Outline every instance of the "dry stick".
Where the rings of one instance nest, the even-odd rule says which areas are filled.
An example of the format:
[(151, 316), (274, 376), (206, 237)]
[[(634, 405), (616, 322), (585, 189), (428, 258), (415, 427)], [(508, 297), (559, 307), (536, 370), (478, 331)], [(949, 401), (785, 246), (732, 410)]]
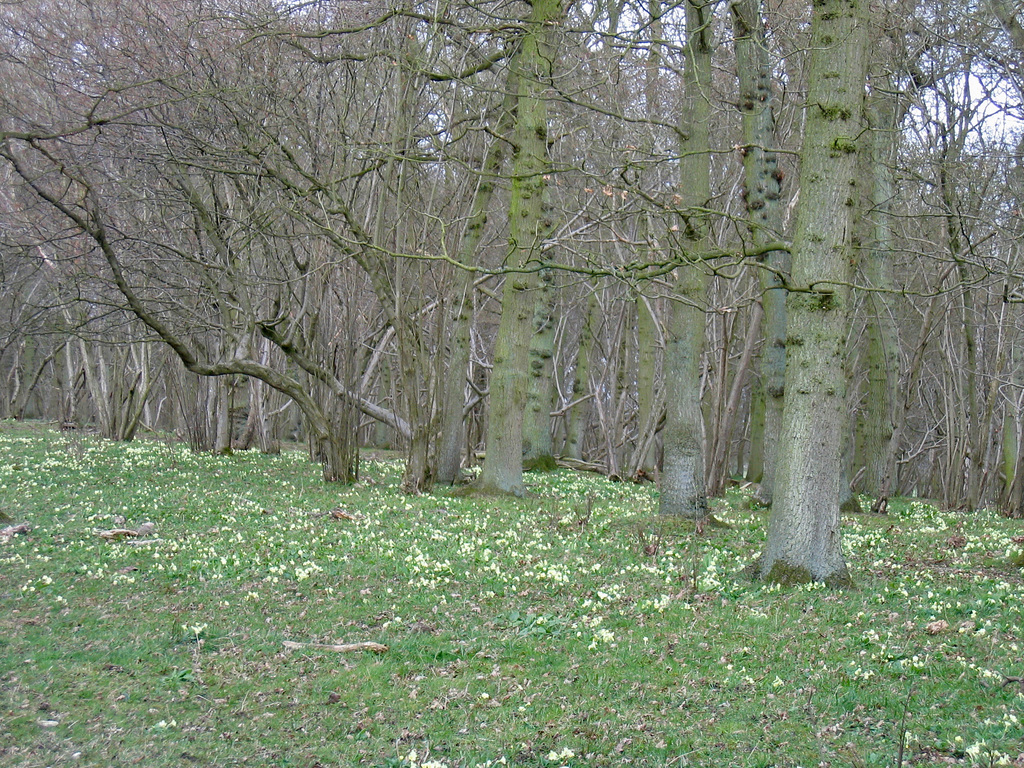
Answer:
[(911, 685), (905, 702), (901, 719), (900, 725), (899, 742), (895, 765), (895, 768), (902, 768), (904, 760), (904, 756), (906, 741), (906, 721), (910, 703), (913, 692), (913, 685)]
[(389, 650), (389, 646), (373, 642), (362, 642), (346, 644), (334, 644), (304, 643), (289, 641), (283, 641), (284, 648), (291, 650), (299, 650), (307, 648), (337, 652), (369, 651), (375, 653), (383, 653)]

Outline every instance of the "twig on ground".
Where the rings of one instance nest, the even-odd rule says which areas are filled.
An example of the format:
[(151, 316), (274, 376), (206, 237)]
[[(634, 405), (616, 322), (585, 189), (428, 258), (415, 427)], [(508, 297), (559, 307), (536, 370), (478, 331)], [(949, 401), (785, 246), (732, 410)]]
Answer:
[(345, 644), (336, 644), (304, 643), (285, 640), (283, 644), (286, 649), (293, 650), (299, 650), (307, 648), (337, 652), (369, 651), (375, 653), (383, 653), (389, 650), (389, 646), (373, 642), (361, 642)]

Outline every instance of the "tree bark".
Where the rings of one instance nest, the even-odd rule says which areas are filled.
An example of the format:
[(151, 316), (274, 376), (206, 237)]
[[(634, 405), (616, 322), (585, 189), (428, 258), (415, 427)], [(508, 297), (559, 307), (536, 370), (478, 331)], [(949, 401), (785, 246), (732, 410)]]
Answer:
[[(760, 0), (740, 0), (731, 5), (735, 41), (736, 63), (739, 82), (739, 108), (742, 116), (743, 138), (744, 190), (750, 237), (755, 246), (779, 240), (783, 230), (782, 185), (783, 175), (779, 166), (774, 112), (775, 98), (771, 78), (771, 61), (765, 37), (764, 19)], [(763, 317), (762, 324), (764, 343), (760, 358), (762, 381), (765, 394), (761, 457), (762, 467), (756, 498), (763, 506), (772, 504), (777, 448), (781, 427), (785, 393), (786, 351), (786, 302), (785, 279), (789, 269), (790, 255), (784, 251), (770, 251), (758, 257)]]
[(594, 344), (594, 328), (597, 323), (597, 315), (599, 308), (596, 290), (590, 290), (579, 338), (570, 407), (567, 416), (566, 439), (563, 454), (569, 458), (579, 461), (583, 460), (583, 441), (590, 415), (587, 398), (590, 393), (591, 356)]
[(707, 97), (711, 89), (712, 5), (698, 0), (686, 2), (687, 64), (684, 80), (684, 95), (680, 126), (682, 234), (682, 244), (691, 263), (681, 266), (674, 293), (665, 358), (665, 377), (674, 390), (666, 396), (666, 422), (663, 434), (664, 456), (659, 511), (663, 515), (678, 515), (701, 522), (708, 517), (705, 485), (703, 433), (700, 400), (701, 359), (705, 335), (705, 311), (707, 272), (701, 257), (710, 249), (710, 228), (707, 213), (711, 201), (710, 180), (710, 104)]
[(748, 419), (748, 432), (749, 446), (747, 456), (745, 479), (750, 482), (759, 483), (763, 477), (764, 467), (764, 454), (765, 402), (766, 398), (763, 383), (759, 380), (752, 389)]
[(537, 283), (537, 271), (545, 239), (551, 227), (550, 212), (546, 191), (550, 162), (548, 154), (548, 116), (544, 91), (550, 78), (555, 49), (555, 28), (563, 12), (560, 0), (534, 0), (514, 65), (515, 81), (518, 87), (516, 122), (514, 132), (515, 151), (509, 217), (509, 242), (507, 263), (512, 267), (506, 279), (491, 376), (485, 464), (477, 486), (481, 492), (523, 495), (523, 416), (526, 405), (530, 340), (533, 332), (533, 303), (531, 294)]
[[(448, 371), (442, 394), (441, 433), (437, 459), (437, 481), (443, 485), (452, 485), (459, 476), (465, 444), (464, 414), (466, 383), (470, 361), (473, 312), (474, 274), (467, 269), (459, 273), (458, 288), (454, 293), (455, 310), (452, 319)], [(511, 126), (516, 103), (514, 81), (510, 81), (494, 128), (499, 137), (492, 141), (482, 164), (482, 171), (473, 196), (469, 219), (462, 237), (458, 258), (459, 264), (470, 265), (476, 263), (476, 254), (485, 231), (497, 178), (504, 164), (507, 144), (503, 137)]]
[(864, 393), (865, 407), (860, 409), (856, 466), (864, 469), (861, 486), (865, 492), (877, 497), (885, 479), (893, 475), (896, 457), (887, 450), (896, 426), (897, 388), (899, 381), (899, 350), (894, 301), (892, 207), (895, 191), (894, 179), (898, 129), (902, 107), (891, 75), (878, 73), (865, 106), (869, 129), (869, 150), (864, 153), (864, 180), (870, 191), (870, 204), (867, 208), (868, 250), (862, 269), (869, 292), (866, 297), (867, 311), (867, 347), (865, 356), (867, 373)]
[[(458, 287), (454, 294), (455, 308), (452, 321), (448, 370), (442, 393), (441, 433), (437, 459), (437, 481), (443, 485), (451, 485), (458, 479), (466, 442), (465, 435), (464, 414), (466, 383), (469, 370), (474, 299), (474, 274), (467, 269), (459, 272)], [(498, 137), (494, 139), (487, 150), (471, 204), (470, 215), (463, 234), (458, 257), (459, 263), (467, 266), (476, 263), (476, 255), (489, 219), (489, 212), (497, 180), (505, 161), (507, 142), (503, 138), (512, 126), (518, 89), (513, 76), (514, 69), (510, 69), (509, 79), (494, 129)]]
[(744, 386), (753, 356), (763, 316), (762, 306), (755, 303), (750, 310), (748, 321), (748, 327), (743, 350), (738, 361), (727, 399), (720, 417), (711, 453), (711, 464), (708, 474), (708, 492), (714, 495), (721, 493), (725, 487), (729, 472), (728, 462), (733, 428)]
[(659, 381), (659, 351), (664, 346), (661, 340), (662, 334), (652, 307), (653, 300), (639, 293), (636, 297), (638, 363), (637, 382), (637, 436), (631, 461), (629, 475), (633, 481), (653, 480), (658, 476), (656, 438), (664, 409), (664, 396)]
[(526, 401), (523, 426), (523, 456), (524, 470), (553, 470), (556, 466), (553, 452), (551, 429), (551, 415), (554, 394), (553, 369), (555, 326), (555, 310), (557, 303), (557, 273), (549, 268), (540, 272), (533, 308), (532, 333), (529, 345), (528, 378)]
[(839, 587), (852, 583), (841, 547), (839, 500), (841, 448), (845, 410), (844, 362), (852, 275), (851, 235), (856, 204), (857, 140), (861, 133), (867, 49), (866, 0), (820, 0), (812, 9), (809, 81), (800, 181), (801, 199), (794, 238), (791, 289), (788, 299), (786, 397), (773, 503), (766, 546), (757, 567), (758, 576), (770, 582), (793, 583), (816, 581)]
[(897, 457), (905, 431), (914, 393), (922, 368), (929, 340), (933, 330), (933, 321), (940, 302), (946, 298), (942, 292), (942, 285), (955, 265), (951, 263), (938, 277), (935, 284), (934, 293), (928, 304), (922, 319), (921, 328), (910, 363), (902, 379), (903, 396), (898, 402), (894, 417), (893, 427), (888, 444), (885, 448), (884, 474), (880, 481), (876, 499), (871, 506), (872, 513), (881, 514), (887, 512), (889, 498), (897, 487)]

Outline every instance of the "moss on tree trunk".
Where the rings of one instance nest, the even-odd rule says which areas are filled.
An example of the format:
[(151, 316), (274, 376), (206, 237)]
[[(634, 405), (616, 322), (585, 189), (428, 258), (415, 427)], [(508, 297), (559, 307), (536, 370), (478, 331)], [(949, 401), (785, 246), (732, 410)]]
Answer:
[(538, 283), (537, 269), (544, 240), (551, 228), (550, 211), (546, 190), (550, 167), (548, 151), (548, 116), (544, 91), (550, 78), (555, 51), (556, 23), (563, 13), (560, 0), (534, 0), (525, 26), (526, 31), (513, 64), (513, 76), (518, 89), (515, 127), (513, 134), (515, 149), (509, 215), (509, 244), (506, 262), (512, 269), (506, 279), (491, 380), (485, 463), (477, 486), (482, 492), (523, 494), (523, 427), (528, 387), (529, 348), (533, 331), (534, 305), (533, 292)]

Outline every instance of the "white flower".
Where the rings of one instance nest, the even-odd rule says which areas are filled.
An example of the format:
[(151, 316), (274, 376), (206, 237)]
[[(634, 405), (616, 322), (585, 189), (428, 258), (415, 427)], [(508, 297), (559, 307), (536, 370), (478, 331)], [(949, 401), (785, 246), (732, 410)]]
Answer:
[(981, 755), (982, 751), (986, 746), (986, 742), (981, 741), (973, 744), (965, 750), (966, 755), (974, 760), (976, 760)]
[(557, 752), (553, 750), (547, 754), (546, 759), (551, 762), (571, 759), (575, 756), (575, 752), (569, 748), (564, 748)]

